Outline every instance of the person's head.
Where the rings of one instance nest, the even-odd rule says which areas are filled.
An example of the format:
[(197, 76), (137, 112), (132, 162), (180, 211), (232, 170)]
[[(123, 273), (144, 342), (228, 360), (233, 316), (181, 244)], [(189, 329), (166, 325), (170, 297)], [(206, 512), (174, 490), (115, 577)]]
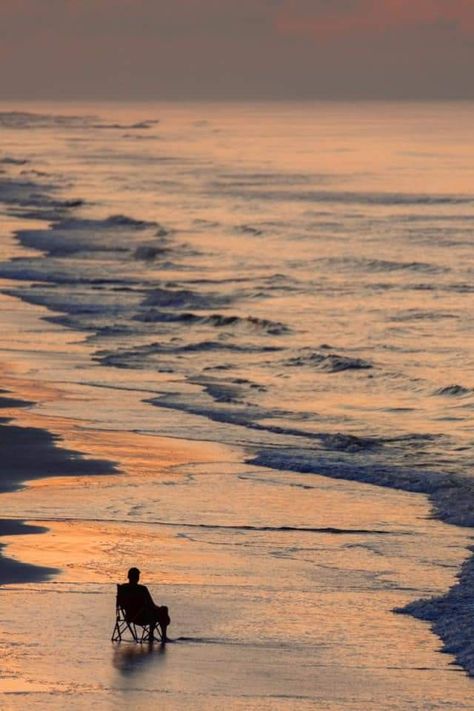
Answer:
[(133, 567), (129, 569), (128, 574), (128, 579), (130, 583), (138, 583), (140, 576), (140, 572), (138, 568), (134, 567)]

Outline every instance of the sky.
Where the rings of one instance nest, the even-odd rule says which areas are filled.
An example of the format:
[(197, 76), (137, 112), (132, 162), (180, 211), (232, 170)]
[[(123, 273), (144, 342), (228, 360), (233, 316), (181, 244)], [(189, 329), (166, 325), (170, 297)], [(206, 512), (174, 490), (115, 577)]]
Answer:
[(0, 99), (223, 99), (320, 99), (324, 98), (439, 99), (474, 98), (474, 0), (0, 0)]

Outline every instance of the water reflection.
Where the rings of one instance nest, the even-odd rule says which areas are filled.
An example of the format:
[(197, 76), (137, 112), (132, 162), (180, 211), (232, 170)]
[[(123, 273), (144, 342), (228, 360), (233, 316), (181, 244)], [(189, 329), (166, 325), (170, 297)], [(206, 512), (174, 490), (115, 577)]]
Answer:
[(114, 667), (125, 677), (134, 675), (143, 671), (152, 663), (163, 663), (165, 658), (166, 646), (165, 644), (154, 645), (150, 644), (119, 644), (115, 646), (112, 661)]

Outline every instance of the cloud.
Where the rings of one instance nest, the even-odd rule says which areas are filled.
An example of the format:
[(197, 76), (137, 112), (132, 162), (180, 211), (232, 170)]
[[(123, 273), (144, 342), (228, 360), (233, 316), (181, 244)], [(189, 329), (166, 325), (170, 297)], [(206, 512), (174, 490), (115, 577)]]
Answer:
[(364, 37), (384, 33), (390, 33), (430, 27), (440, 31), (450, 31), (465, 37), (474, 37), (474, 0), (282, 0), (275, 23), (277, 30), (283, 34), (308, 35), (323, 41), (329, 41), (335, 38), (356, 37)]

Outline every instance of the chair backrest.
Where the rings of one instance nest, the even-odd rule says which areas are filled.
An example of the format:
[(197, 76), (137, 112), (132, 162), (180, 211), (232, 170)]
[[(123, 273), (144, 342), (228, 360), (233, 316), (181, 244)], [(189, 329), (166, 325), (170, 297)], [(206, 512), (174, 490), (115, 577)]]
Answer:
[(121, 584), (117, 584), (116, 587), (117, 588), (116, 593), (116, 609), (118, 613), (121, 608), (122, 610), (121, 597)]
[(117, 584), (116, 603), (117, 610), (119, 608), (123, 608), (124, 606), (125, 595), (123, 589), (122, 590), (123, 586), (122, 584)]
[(129, 584), (125, 583), (123, 584), (117, 584), (116, 609), (123, 612), (125, 618), (128, 622), (132, 622), (136, 621), (144, 610), (143, 598), (139, 590), (135, 591)]

